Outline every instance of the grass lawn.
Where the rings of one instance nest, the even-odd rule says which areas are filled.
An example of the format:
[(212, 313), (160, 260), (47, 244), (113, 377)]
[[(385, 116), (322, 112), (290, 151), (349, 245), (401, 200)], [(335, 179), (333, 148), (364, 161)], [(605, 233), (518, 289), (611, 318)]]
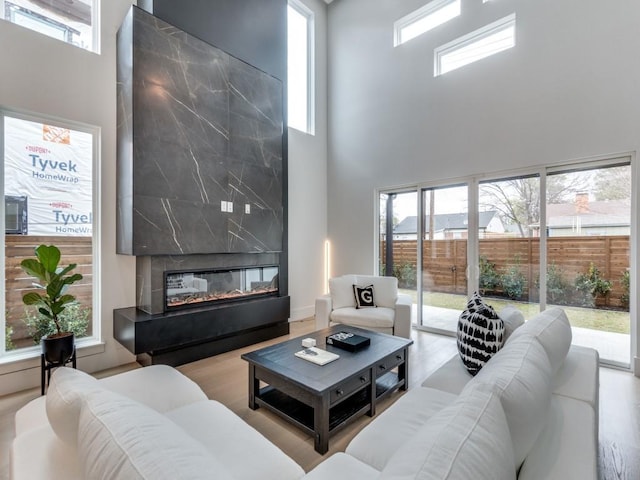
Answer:
[[(629, 312), (590, 308), (585, 308), (569, 306), (561, 306), (565, 311), (572, 326), (609, 332), (630, 334), (630, 317)], [(464, 295), (430, 292), (424, 295), (424, 300), (426, 304), (439, 307), (453, 309), (462, 311), (465, 307), (467, 299)], [(486, 303), (492, 306), (498, 312), (506, 305), (513, 305), (521, 311), (527, 320), (539, 312), (539, 305), (521, 302), (500, 298), (486, 297)], [(400, 290), (412, 296), (414, 303), (417, 303), (417, 292), (413, 290)]]

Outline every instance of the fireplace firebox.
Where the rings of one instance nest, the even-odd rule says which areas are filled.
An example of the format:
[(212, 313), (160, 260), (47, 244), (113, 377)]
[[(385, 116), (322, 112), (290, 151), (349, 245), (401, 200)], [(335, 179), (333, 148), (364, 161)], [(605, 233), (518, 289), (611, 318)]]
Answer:
[(164, 271), (164, 285), (165, 311), (172, 311), (178, 309), (198, 307), (214, 303), (233, 302), (258, 297), (278, 294), (278, 278), (279, 268), (276, 264), (267, 266), (259, 266), (217, 269), (205, 269), (185, 271)]

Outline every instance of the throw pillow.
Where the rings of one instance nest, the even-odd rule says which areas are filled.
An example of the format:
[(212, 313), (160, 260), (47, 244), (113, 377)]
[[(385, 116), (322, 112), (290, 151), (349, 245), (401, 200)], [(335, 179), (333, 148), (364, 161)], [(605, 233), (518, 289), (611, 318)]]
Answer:
[(518, 309), (511, 305), (507, 305), (500, 311), (499, 316), (503, 321), (505, 326), (504, 341), (506, 342), (514, 331), (525, 323), (523, 314)]
[(65, 367), (59, 367), (53, 372), (46, 396), (46, 412), (50, 423), (53, 430), (61, 440), (73, 446), (77, 445), (77, 433), (81, 407), (87, 395), (96, 391), (101, 392), (105, 390), (95, 377), (76, 369)]
[(460, 315), (457, 327), (457, 345), (459, 354), (465, 366), (471, 375), (476, 375), (495, 353), (499, 351), (504, 342), (504, 323), (491, 306), (485, 304), (477, 291), (469, 301), (466, 308)]
[(356, 308), (376, 307), (374, 299), (374, 289), (373, 285), (365, 286), (359, 286), (354, 284), (353, 288), (356, 304)]

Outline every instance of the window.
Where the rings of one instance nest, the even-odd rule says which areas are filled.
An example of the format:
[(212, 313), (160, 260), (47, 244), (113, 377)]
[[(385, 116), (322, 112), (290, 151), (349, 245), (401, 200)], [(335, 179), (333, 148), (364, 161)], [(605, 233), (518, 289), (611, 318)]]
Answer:
[(398, 46), (460, 15), (461, 11), (461, 0), (436, 0), (427, 4), (421, 8), (398, 20), (394, 24), (394, 46)]
[(4, 5), (3, 11), (0, 12), (1, 18), (51, 37), (94, 52), (98, 52), (98, 30), (97, 26), (98, 0), (76, 0), (72, 2), (64, 0), (50, 0), (46, 1), (34, 0), (0, 0), (0, 6)]
[(635, 210), (632, 199), (637, 186), (634, 176), (634, 159), (631, 155), (580, 161), (538, 168), (513, 176), (509, 172), (460, 179), (464, 184), (434, 184), (379, 192), (379, 273), (398, 277), (398, 288), (413, 297), (418, 328), (455, 335), (458, 318), (471, 294), (478, 290), (498, 312), (508, 304), (519, 309), (526, 319), (555, 305), (563, 308), (572, 326), (572, 343), (598, 349), (602, 363), (628, 368), (631, 360), (631, 332), (636, 327), (635, 268), (631, 252), (636, 243)]
[(515, 46), (515, 32), (516, 18), (513, 14), (435, 49), (434, 54), (434, 76), (438, 76), (466, 65), (508, 49)]
[(314, 53), (314, 15), (306, 6), (295, 0), (289, 0), (288, 9), (288, 126), (309, 134), (314, 134)]
[(3, 166), (0, 179), (5, 201), (1, 204), (4, 209), (4, 253), (0, 274), (5, 287), (0, 290), (0, 299), (3, 308), (0, 357), (13, 358), (17, 355), (29, 355), (39, 351), (38, 345), (41, 334), (49, 334), (39, 326), (40, 315), (34, 307), (25, 307), (21, 297), (32, 288), (33, 279), (24, 274), (19, 266), (22, 259), (34, 256), (34, 248), (41, 244), (56, 245), (62, 252), (61, 266), (77, 263), (74, 273), (83, 274), (83, 280), (69, 287), (68, 293), (76, 296), (77, 304), (68, 306), (61, 316), (82, 344), (84, 339), (91, 338), (100, 331), (91, 312), (99, 310), (94, 292), (98, 276), (93, 232), (98, 223), (94, 213), (95, 188), (99, 183), (93, 178), (96, 171), (97, 131), (89, 127), (48, 119), (0, 112), (0, 146), (2, 150)]

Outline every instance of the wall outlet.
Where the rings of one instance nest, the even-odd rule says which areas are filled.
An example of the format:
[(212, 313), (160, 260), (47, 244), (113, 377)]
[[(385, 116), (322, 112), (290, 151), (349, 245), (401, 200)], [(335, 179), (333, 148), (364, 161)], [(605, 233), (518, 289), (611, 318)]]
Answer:
[(249, 204), (245, 204), (245, 214), (250, 214), (251, 212), (251, 205)]

